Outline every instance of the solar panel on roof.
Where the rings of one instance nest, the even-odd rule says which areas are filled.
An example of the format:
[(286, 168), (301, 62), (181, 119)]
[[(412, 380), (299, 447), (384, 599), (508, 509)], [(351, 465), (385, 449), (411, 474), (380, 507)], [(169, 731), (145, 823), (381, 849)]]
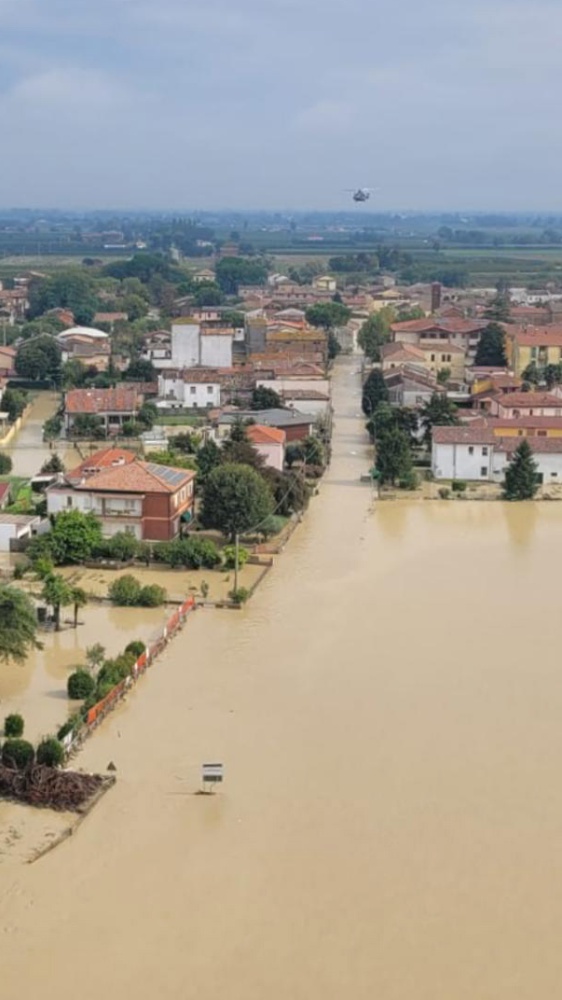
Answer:
[(154, 463), (148, 463), (147, 466), (148, 471), (162, 480), (173, 486), (180, 485), (185, 477), (187, 470), (183, 471), (161, 466)]

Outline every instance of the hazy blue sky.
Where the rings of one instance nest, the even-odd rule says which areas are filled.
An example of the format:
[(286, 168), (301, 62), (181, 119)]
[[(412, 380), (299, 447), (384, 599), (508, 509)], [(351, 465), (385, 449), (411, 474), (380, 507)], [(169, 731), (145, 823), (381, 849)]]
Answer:
[(562, 209), (560, 93), (562, 89), (562, 4), (557, 0), (207, 0), (0, 0), (0, 202), (3, 206), (204, 208), (233, 207), (337, 208), (349, 205), (342, 189), (356, 185), (379, 186), (372, 208)]

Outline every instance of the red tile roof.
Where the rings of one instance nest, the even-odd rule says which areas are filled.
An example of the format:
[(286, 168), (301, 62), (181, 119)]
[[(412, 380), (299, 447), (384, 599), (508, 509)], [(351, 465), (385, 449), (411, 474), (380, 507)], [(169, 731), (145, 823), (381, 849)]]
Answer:
[(504, 326), (507, 337), (514, 340), (520, 346), (549, 346), (562, 347), (562, 325), (557, 324), (542, 326)]
[(134, 452), (124, 449), (107, 447), (92, 454), (79, 465), (73, 469), (68, 474), (69, 478), (80, 478), (87, 474), (92, 474), (106, 468), (125, 465), (135, 461), (136, 456)]
[(488, 321), (457, 318), (458, 317), (432, 318), (430, 317), (394, 323), (391, 327), (392, 331), (396, 333), (403, 332), (420, 332), (441, 331), (446, 333), (459, 334), (467, 334), (479, 332), (486, 326)]
[[(532, 451), (539, 453), (562, 453), (562, 437), (534, 437), (526, 439), (530, 445)], [(509, 454), (514, 452), (521, 442), (521, 437), (497, 437), (495, 446), (497, 450), (505, 452)]]
[(499, 398), (500, 405), (504, 407), (523, 407), (527, 408), (542, 407), (553, 407), (562, 408), (562, 398), (547, 392), (531, 392), (514, 392), (507, 394), (502, 394)]
[(136, 389), (125, 387), (118, 387), (114, 389), (77, 389), (66, 392), (65, 401), (65, 411), (69, 414), (95, 414), (109, 412), (133, 413), (140, 407), (142, 400), (138, 395)]
[(286, 435), (284, 431), (273, 427), (267, 427), (263, 425), (256, 424), (247, 426), (246, 432), (249, 439), (254, 445), (263, 444), (284, 444), (286, 439)]
[(434, 426), (432, 430), (432, 439), (434, 444), (493, 444), (496, 439), (492, 431), (484, 426), (462, 425), (457, 426)]
[(107, 468), (87, 479), (83, 484), (75, 485), (75, 488), (90, 491), (134, 493), (160, 493), (173, 494), (184, 485), (194, 479), (195, 474), (192, 470), (180, 469), (135, 460), (131, 463), (112, 468)]

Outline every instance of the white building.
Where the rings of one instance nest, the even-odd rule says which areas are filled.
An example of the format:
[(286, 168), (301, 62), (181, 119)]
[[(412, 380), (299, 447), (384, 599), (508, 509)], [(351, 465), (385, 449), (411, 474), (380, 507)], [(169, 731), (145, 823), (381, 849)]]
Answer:
[(179, 371), (175, 369), (161, 371), (158, 378), (159, 398), (156, 404), (159, 408), (195, 408), (202, 409), (219, 407), (221, 402), (221, 385), (216, 372), (202, 369), (187, 368)]
[[(522, 439), (518, 436), (498, 437), (487, 427), (461, 426), (434, 427), (433, 432), (431, 469), (435, 479), (502, 482), (505, 470)], [(546, 485), (562, 483), (562, 438), (532, 437), (530, 443), (542, 483)]]
[[(31, 515), (0, 513), (0, 552), (18, 551), (21, 542), (30, 538), (38, 532), (41, 521), (40, 517)], [(45, 522), (47, 526), (49, 522)]]
[(172, 323), (171, 354), (170, 367), (187, 368), (198, 366), (203, 366), (221, 368), (232, 368), (233, 346), (235, 331), (231, 328), (216, 328), (202, 329), (200, 324), (188, 321)]

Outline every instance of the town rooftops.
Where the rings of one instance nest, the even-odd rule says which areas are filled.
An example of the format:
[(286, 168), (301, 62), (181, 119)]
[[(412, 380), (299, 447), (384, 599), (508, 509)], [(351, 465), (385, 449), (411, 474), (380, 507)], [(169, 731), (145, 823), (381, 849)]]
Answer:
[(522, 407), (526, 408), (543, 407), (562, 407), (562, 398), (551, 393), (547, 392), (530, 392), (512, 392), (508, 394), (500, 394), (498, 397), (502, 406), (507, 407)]
[(68, 472), (69, 478), (81, 478), (86, 475), (91, 475), (107, 468), (120, 467), (135, 461), (135, 453), (126, 449), (108, 447), (92, 454), (79, 465)]
[[(180, 469), (142, 461), (136, 459), (132, 462), (111, 468), (104, 468), (99, 472), (77, 483), (72, 483), (75, 489), (100, 492), (145, 493), (174, 493), (185, 484), (194, 479), (195, 474), (192, 470)], [(56, 485), (51, 489), (57, 489)]]
[[(405, 344), (399, 341), (385, 344), (380, 348), (380, 354), (382, 361), (390, 360), (396, 362), (409, 361), (413, 361), (417, 360), (421, 362), (425, 361), (425, 354), (421, 349), (413, 345)], [(434, 343), (432, 348), (436, 349)]]
[(304, 425), (310, 425), (314, 424), (315, 417), (310, 414), (306, 414), (293, 409), (272, 408), (259, 411), (239, 411), (223, 412), (220, 414), (218, 422), (224, 424), (230, 424), (239, 419), (253, 419), (257, 424), (282, 428), (286, 427)]
[[(551, 454), (562, 453), (562, 437), (533, 437), (527, 440), (533, 452)], [(521, 443), (521, 438), (512, 436), (513, 437), (496, 437), (495, 442), (495, 446), (497, 450), (510, 454), (514, 452)]]
[(299, 388), (295, 389), (291, 388), (279, 389), (279, 393), (284, 400), (302, 400), (329, 401), (330, 398), (328, 394), (316, 389), (307, 389)]
[(63, 331), (56, 336), (58, 340), (64, 339), (71, 336), (81, 336), (93, 339), (107, 340), (109, 336), (106, 332), (93, 328), (81, 326), (73, 326)]
[(422, 333), (436, 330), (452, 334), (468, 334), (477, 332), (481, 330), (488, 324), (488, 320), (471, 320), (455, 317), (433, 318), (429, 317), (399, 322), (392, 324), (391, 328), (394, 333), (407, 332), (417, 332)]
[(496, 439), (492, 431), (486, 426), (459, 425), (457, 426), (434, 426), (432, 430), (432, 440), (434, 444), (493, 444)]
[(505, 326), (506, 336), (515, 341), (520, 346), (546, 346), (562, 347), (562, 325), (557, 324), (542, 326)]
[(109, 412), (114, 413), (133, 413), (140, 404), (140, 399), (135, 388), (121, 387), (111, 389), (76, 389), (68, 391), (65, 398), (65, 409), (67, 414), (96, 414)]
[(247, 426), (246, 433), (248, 438), (254, 445), (262, 444), (266, 445), (271, 444), (284, 444), (286, 439), (286, 435), (284, 431), (278, 428), (257, 424)]

